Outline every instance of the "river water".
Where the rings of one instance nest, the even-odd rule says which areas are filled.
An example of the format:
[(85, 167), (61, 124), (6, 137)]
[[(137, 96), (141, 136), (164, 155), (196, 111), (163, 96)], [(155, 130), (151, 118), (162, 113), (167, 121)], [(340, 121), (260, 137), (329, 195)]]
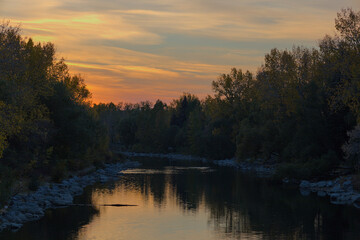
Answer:
[[(360, 239), (360, 210), (353, 207), (331, 205), (327, 199), (314, 196), (302, 196), (296, 188), (274, 185), (262, 179), (257, 178), (250, 174), (245, 174), (230, 168), (222, 168), (208, 165), (198, 162), (184, 162), (143, 158), (141, 168), (123, 171), (124, 175), (115, 183), (93, 186), (86, 188), (84, 194), (75, 199), (76, 203), (93, 205), (76, 206), (59, 209), (48, 210), (45, 217), (39, 221), (27, 223), (17, 233), (0, 233), (1, 240), (147, 240), (178, 240), (243, 239)], [(102, 204), (130, 204), (138, 206), (126, 206), (120, 207), (106, 206)]]

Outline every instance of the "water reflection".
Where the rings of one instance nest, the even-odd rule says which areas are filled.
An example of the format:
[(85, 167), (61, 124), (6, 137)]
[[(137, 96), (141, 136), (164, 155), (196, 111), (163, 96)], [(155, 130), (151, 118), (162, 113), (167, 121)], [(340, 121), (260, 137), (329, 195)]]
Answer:
[[(84, 207), (72, 207), (57, 209), (52, 209), (47, 211), (46, 215), (43, 219), (25, 224), (19, 231), (15, 233), (7, 232), (0, 233), (0, 240), (39, 240), (43, 239), (52, 240), (56, 240), (77, 239), (78, 232), (83, 226), (88, 224), (93, 221), (94, 218), (99, 216), (99, 210), (95, 207), (91, 207), (88, 206)], [(77, 199), (81, 202), (91, 202), (91, 195), (87, 194), (84, 194)]]
[[(27, 224), (18, 234), (0, 235), (1, 239), (112, 239), (296, 239), (357, 239), (360, 234), (360, 211), (351, 207), (338, 206), (330, 205), (327, 200), (313, 196), (304, 197), (300, 195), (296, 189), (283, 189), (278, 186), (274, 186), (263, 180), (228, 169), (219, 169), (207, 166), (201, 163), (179, 162), (159, 160), (144, 160), (143, 168), (125, 171), (120, 180), (114, 184), (105, 186), (99, 185), (89, 188), (82, 197), (75, 200), (79, 203), (91, 203), (95, 207), (89, 208), (81, 207), (53, 210), (43, 219), (35, 223)], [(99, 206), (102, 204), (136, 204), (138, 207), (124, 207), (116, 208)]]

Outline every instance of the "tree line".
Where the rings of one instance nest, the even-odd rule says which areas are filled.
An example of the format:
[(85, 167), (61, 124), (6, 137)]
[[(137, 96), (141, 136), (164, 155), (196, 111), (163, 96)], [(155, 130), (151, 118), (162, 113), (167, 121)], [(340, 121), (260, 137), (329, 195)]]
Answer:
[(295, 47), (289, 50), (272, 49), (265, 57), (256, 74), (234, 68), (228, 73), (220, 75), (212, 84), (214, 95), (201, 99), (187, 92), (167, 105), (159, 100), (154, 104), (145, 101), (137, 104), (109, 103), (90, 104), (91, 95), (80, 75), (71, 75), (64, 60), (56, 58), (54, 45), (50, 43), (42, 44), (21, 36), (19, 28), (4, 24), (0, 26), (0, 195), (3, 200), (10, 193), (13, 179), (29, 178), (29, 188), (35, 188), (39, 179), (49, 176), (55, 181), (59, 181), (70, 171), (75, 171), (93, 165), (99, 166), (113, 157), (109, 147), (130, 151), (192, 154), (213, 159), (235, 158), (239, 161), (261, 159), (265, 163), (280, 163), (279, 171), (280, 176), (304, 177), (308, 178), (326, 173), (340, 165), (347, 165), (355, 171), (359, 169), (360, 136), (360, 13), (350, 9), (342, 9), (335, 20), (336, 36), (325, 36), (315, 48)]
[(359, 168), (360, 127), (356, 127), (360, 120), (360, 12), (356, 12), (351, 9), (344, 9), (339, 12), (335, 21), (336, 36), (327, 35), (320, 41), (318, 46), (313, 48), (295, 47), (289, 50), (272, 49), (265, 57), (256, 74), (234, 68), (227, 74), (222, 74), (212, 84), (214, 95), (201, 100), (192, 94), (187, 93), (167, 104), (159, 100), (154, 104), (147, 102), (136, 104), (97, 104), (93, 107), (99, 114), (102, 121), (107, 127), (112, 143), (117, 143), (125, 150), (143, 152), (172, 152), (196, 155), (214, 159), (235, 158), (239, 161), (260, 159), (265, 163), (281, 163), (278, 172), (281, 176), (304, 177), (308, 178), (326, 173), (340, 165), (344, 165), (353, 169)]

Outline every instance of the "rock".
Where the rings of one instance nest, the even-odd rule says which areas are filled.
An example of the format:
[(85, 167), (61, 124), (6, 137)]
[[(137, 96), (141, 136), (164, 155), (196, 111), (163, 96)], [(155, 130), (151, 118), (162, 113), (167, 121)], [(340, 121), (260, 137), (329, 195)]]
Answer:
[(310, 182), (305, 180), (301, 181), (301, 182), (299, 186), (301, 187), (299, 188), (309, 188), (310, 186)]
[(70, 193), (74, 195), (74, 196), (81, 195), (83, 192), (83, 188), (81, 187), (77, 184), (74, 184), (70, 186), (69, 189)]
[(7, 223), (6, 221), (6, 223), (4, 222), (2, 223), (0, 223), (0, 232), (6, 229)]
[(27, 213), (39, 215), (43, 215), (44, 213), (43, 209), (40, 206), (34, 202), (29, 202), (17, 208), (17, 210), (23, 213)]
[(353, 201), (353, 206), (355, 206), (355, 207), (360, 209), (360, 194), (355, 194), (357, 195), (354, 195), (352, 199)]
[(347, 191), (352, 191), (353, 190), (352, 181), (350, 180), (345, 181), (343, 184), (342, 183), (344, 189)]
[(239, 165), (236, 161), (235, 163), (235, 159), (227, 159), (223, 160), (220, 160), (214, 161), (215, 164), (219, 166), (233, 167), (238, 168), (239, 166)]
[(132, 162), (105, 165), (107, 168), (101, 169), (94, 173), (80, 177), (76, 176), (63, 181), (58, 184), (53, 183), (40, 186), (36, 192), (29, 194), (19, 194), (11, 198), (8, 209), (0, 214), (0, 231), (1, 231), (7, 228), (15, 231), (19, 229), (24, 222), (40, 219), (44, 214), (45, 209), (53, 207), (62, 207), (70, 205), (73, 201), (74, 196), (82, 194), (83, 188), (98, 181), (103, 182), (107, 182), (111, 180), (116, 179), (119, 174), (119, 171), (131, 166), (137, 166), (141, 163)]
[(319, 188), (323, 188), (327, 186), (327, 181), (321, 181), (317, 183), (317, 187)]
[(32, 221), (40, 219), (43, 215), (44, 217), (44, 214), (39, 215), (30, 213), (24, 213), (25, 217), (26, 215), (27, 221)]
[(73, 196), (69, 193), (65, 194), (58, 195), (58, 196), (53, 198), (51, 202), (56, 206), (66, 206), (72, 203), (73, 201)]
[(329, 188), (334, 186), (334, 185), (333, 181), (329, 180), (330, 181), (327, 181), (326, 187), (328, 187)]
[(318, 190), (317, 195), (321, 197), (325, 197), (327, 195), (325, 191), (319, 191)]
[(4, 218), (10, 223), (21, 223), (26, 221), (27, 220), (26, 216), (22, 213), (15, 210), (14, 210), (7, 212), (7, 213)]
[(347, 185), (349, 186), (345, 186), (344, 189), (346, 192), (352, 192), (353, 190), (353, 186), (351, 185)]
[(360, 194), (355, 194), (354, 196), (353, 194), (352, 201), (355, 205), (356, 204), (360, 205)]
[(285, 178), (281, 181), (286, 184), (290, 182), (291, 181), (287, 178)]
[(50, 208), (52, 205), (52, 203), (48, 200), (44, 198), (45, 199), (39, 200), (39, 201), (38, 203), (41, 208), (44, 209)]
[(330, 189), (330, 192), (334, 193), (341, 192), (344, 190), (342, 189), (340, 184), (338, 182), (335, 186)]
[(108, 182), (110, 179), (108, 176), (101, 175), (99, 178), (99, 182), (104, 183)]
[(306, 196), (310, 195), (311, 191), (306, 188), (300, 188), (300, 191), (301, 195)]
[(330, 194), (329, 194), (331, 202), (332, 201), (337, 201), (337, 200), (340, 196), (340, 194), (338, 193), (332, 193)]
[(16, 231), (22, 227), (22, 224), (18, 223), (7, 223), (5, 226), (6, 229), (10, 229), (12, 231)]

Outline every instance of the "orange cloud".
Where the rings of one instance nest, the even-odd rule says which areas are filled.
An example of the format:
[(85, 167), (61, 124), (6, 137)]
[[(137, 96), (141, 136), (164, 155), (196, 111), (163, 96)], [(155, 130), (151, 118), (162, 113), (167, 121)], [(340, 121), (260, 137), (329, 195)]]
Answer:
[(150, 2), (142, 0), (131, 2), (123, 0), (116, 1), (108, 0), (75, 0), (71, 1), (49, 0), (33, 0), (30, 5), (26, 0), (2, 0), (0, 4), (0, 14), (14, 24), (20, 23), (25, 35), (32, 37), (35, 41), (46, 42), (50, 41), (55, 43), (59, 57), (65, 57), (72, 73), (81, 73), (85, 78), (87, 84), (93, 93), (94, 101), (128, 101), (135, 102), (148, 99), (154, 101), (159, 98), (169, 101), (184, 92), (191, 92), (203, 97), (211, 92), (211, 81), (216, 79), (219, 74), (228, 72), (231, 67), (240, 67), (244, 70), (249, 69), (255, 72), (263, 60), (263, 55), (273, 47), (290, 47), (294, 44), (308, 46), (315, 45), (317, 40), (327, 33), (332, 33), (334, 19), (338, 10), (346, 6), (360, 7), (359, 1), (355, 0), (298, 1), (286, 0), (245, 0), (239, 1), (225, 0), (221, 1), (203, 0), (154, 0)]

